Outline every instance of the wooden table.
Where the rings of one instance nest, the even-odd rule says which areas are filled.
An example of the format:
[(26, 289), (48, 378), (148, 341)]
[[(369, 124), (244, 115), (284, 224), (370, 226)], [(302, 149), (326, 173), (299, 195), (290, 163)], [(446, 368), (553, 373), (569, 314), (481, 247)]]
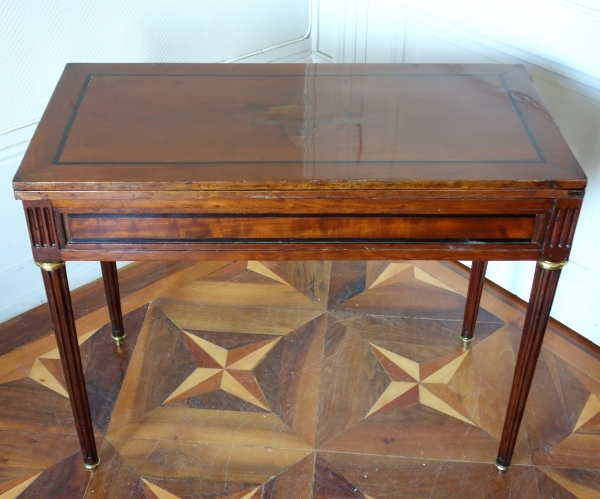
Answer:
[(93, 470), (99, 463), (78, 346), (64, 262), (68, 260), (101, 260), (115, 341), (124, 340), (115, 260), (212, 260), (247, 259), (270, 260), (419, 259), (474, 260), (461, 339), (467, 344), (472, 339), (487, 260), (538, 260), (496, 466), (508, 470), (561, 269), (567, 262), (587, 180), (522, 65), (292, 65), (74, 64), (66, 67), (14, 180), (15, 197), (24, 203), (34, 257), (43, 274), (85, 466)]

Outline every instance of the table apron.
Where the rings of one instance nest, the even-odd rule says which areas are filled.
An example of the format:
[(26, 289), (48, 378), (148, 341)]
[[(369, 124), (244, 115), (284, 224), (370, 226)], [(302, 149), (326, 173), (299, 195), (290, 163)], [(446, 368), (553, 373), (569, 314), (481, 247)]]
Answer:
[(490, 216), (383, 216), (379, 215), (323, 216), (244, 215), (170, 214), (72, 214), (63, 218), (68, 243), (165, 243), (240, 242), (381, 242), (385, 241), (408, 242), (429, 241), (450, 242), (469, 241), (488, 242), (496, 241), (531, 242), (535, 239), (536, 215), (508, 216), (504, 215)]
[(270, 260), (311, 259), (396, 259), (400, 258), (449, 259), (466, 258), (485, 252), (489, 255), (496, 253), (497, 259), (537, 259), (541, 252), (541, 227), (546, 224), (545, 214), (497, 215), (408, 216), (388, 215), (278, 215), (168, 214), (71, 214), (63, 215), (65, 240), (63, 257), (71, 258), (82, 253), (102, 251), (114, 256), (115, 252), (121, 252), (127, 258), (139, 259), (142, 253), (150, 259), (158, 257), (182, 259), (266, 259)]
[[(375, 201), (372, 211), (359, 212), (356, 205), (339, 200), (336, 208), (320, 206), (321, 210), (302, 213), (299, 208), (308, 206), (305, 202), (292, 206), (286, 201), (269, 205), (270, 212), (258, 212), (265, 200), (247, 200), (239, 205), (239, 211), (219, 203), (220, 208), (211, 213), (206, 205), (193, 211), (191, 204), (180, 212), (159, 206), (152, 212), (131, 208), (102, 207), (102, 202), (90, 202), (89, 206), (54, 206), (51, 200), (24, 202), (34, 256), (37, 261), (80, 260), (211, 260), (250, 259), (283, 260), (359, 259), (534, 260), (549, 256), (553, 260), (565, 259), (569, 252), (581, 198), (554, 200), (506, 200), (501, 203), (484, 200), (454, 201), (420, 200), (408, 209), (402, 199), (388, 205), (385, 213)], [(313, 200), (318, 206), (323, 200)]]

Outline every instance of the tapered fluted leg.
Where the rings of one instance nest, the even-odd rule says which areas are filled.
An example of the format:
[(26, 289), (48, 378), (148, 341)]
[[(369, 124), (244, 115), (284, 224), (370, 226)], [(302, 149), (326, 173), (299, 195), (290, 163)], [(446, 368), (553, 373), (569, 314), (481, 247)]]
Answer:
[(472, 264), (470, 276), (462, 331), (461, 338), (464, 343), (469, 343), (473, 340), (476, 323), (485, 277), (488, 261), (473, 261)]
[(91, 416), (82, 366), (66, 272), (64, 262), (50, 263), (36, 263), (41, 268), (61, 360), (77, 432), (81, 446), (84, 465), (91, 470), (97, 467), (100, 461), (97, 453)]
[(117, 345), (122, 344), (126, 335), (124, 330), (119, 288), (118, 277), (116, 263), (111, 261), (106, 262), (102, 261), (101, 265), (105, 290), (110, 317), (112, 325), (112, 330), (111, 337), (116, 341)]
[(523, 416), (525, 407), (546, 329), (561, 270), (566, 262), (555, 263), (542, 261), (538, 263), (536, 270), (523, 330), (511, 392), (502, 434), (496, 466), (502, 471), (506, 471), (510, 467), (519, 429)]

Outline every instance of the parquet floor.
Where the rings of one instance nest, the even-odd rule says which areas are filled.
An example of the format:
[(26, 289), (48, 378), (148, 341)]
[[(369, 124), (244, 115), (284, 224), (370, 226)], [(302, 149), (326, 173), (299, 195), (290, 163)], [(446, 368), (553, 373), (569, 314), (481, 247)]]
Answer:
[(499, 475), (494, 465), (524, 316), (522, 305), (486, 285), (475, 340), (466, 350), (459, 339), (467, 285), (467, 273), (455, 264), (436, 262), (263, 262), (155, 263), (134, 264), (120, 272), (127, 340), (120, 350), (113, 344), (100, 282), (75, 293), (76, 320), (102, 464), (92, 475), (83, 468), (64, 382), (46, 305), (0, 326), (0, 498), (144, 498), (151, 499), (364, 498), (600, 498), (600, 355), (554, 326), (548, 331), (514, 459), (513, 470)]

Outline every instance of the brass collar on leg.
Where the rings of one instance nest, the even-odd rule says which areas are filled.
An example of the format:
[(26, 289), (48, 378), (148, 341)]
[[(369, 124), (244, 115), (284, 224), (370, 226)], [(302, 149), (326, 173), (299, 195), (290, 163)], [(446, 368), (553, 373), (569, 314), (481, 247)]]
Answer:
[(557, 262), (542, 261), (544, 260), (537, 262), (540, 267), (546, 270), (559, 270), (563, 268), (568, 262), (569, 261)]
[(43, 262), (35, 262), (36, 265), (42, 269), (49, 272), (57, 270), (65, 265), (65, 262), (53, 262), (49, 263)]

